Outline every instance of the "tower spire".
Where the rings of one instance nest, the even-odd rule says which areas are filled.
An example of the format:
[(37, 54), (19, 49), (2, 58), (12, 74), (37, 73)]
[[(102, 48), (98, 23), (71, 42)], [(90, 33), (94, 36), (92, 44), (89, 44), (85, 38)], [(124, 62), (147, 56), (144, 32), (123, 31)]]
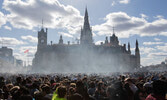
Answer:
[(88, 16), (89, 18), (87, 8), (86, 6), (85, 10), (84, 23), (84, 28), (90, 28), (89, 21), (89, 20)]
[(138, 40), (136, 38), (136, 48), (138, 51)]
[(85, 11), (84, 22), (83, 29), (81, 29), (80, 43), (83, 44), (89, 45), (93, 43), (92, 35), (92, 31), (89, 23), (88, 13), (87, 8), (86, 6)]
[(88, 16), (87, 6), (86, 5), (85, 12), (85, 16)]
[(131, 53), (130, 47), (130, 43), (128, 41), (128, 52)]
[(115, 27), (113, 25), (112, 29), (113, 27), (113, 32), (112, 36), (115, 37)]
[(139, 68), (140, 66), (140, 53), (138, 44), (138, 40), (136, 38), (136, 47), (135, 51), (136, 61), (137, 61), (136, 64), (137, 66), (135, 67)]
[(135, 53), (138, 53), (139, 52), (138, 41), (136, 38), (136, 44)]
[(42, 29), (43, 27), (43, 18), (42, 20)]
[(115, 27), (113, 27), (113, 34), (115, 34)]

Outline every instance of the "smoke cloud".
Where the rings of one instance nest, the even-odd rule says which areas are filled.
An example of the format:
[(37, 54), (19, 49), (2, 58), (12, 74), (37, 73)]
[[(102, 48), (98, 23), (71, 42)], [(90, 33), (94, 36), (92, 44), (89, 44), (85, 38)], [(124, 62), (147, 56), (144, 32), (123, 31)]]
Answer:
[(98, 73), (117, 72), (124, 72), (129, 71), (129, 70), (132, 65), (129, 64), (130, 58), (130, 54), (124, 53), (120, 47), (111, 47), (99, 45), (94, 45), (86, 47), (87, 46), (82, 46), (78, 44), (79, 45), (55, 45), (49, 46), (40, 51), (37, 51), (33, 64), (32, 71), (36, 72), (49, 73), (94, 73)]

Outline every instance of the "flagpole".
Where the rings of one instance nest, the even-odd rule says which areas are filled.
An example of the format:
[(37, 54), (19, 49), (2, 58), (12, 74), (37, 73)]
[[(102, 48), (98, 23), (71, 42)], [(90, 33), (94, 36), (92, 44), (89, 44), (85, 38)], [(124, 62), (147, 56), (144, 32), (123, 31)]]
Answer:
[(27, 65), (26, 68), (28, 65), (28, 55), (27, 57), (28, 53), (27, 51), (26, 55), (27, 53), (26, 57), (27, 61)]
[(26, 59), (24, 62), (24, 67), (26, 67)]
[(28, 55), (29, 57), (29, 52), (27, 52), (27, 56), (28, 64), (29, 67), (29, 58)]
[(28, 56), (29, 52), (27, 52), (27, 59), (28, 63), (27, 61), (28, 64), (26, 68), (26, 73), (27, 73), (29, 65), (29, 60)]
[(25, 50), (24, 53), (28, 53), (26, 55), (26, 63), (28, 63), (28, 65), (26, 64), (24, 65), (28, 66), (29, 64), (28, 54), (29, 50)]
[(26, 55), (26, 68), (28, 64), (28, 62), (27, 54), (28, 54), (27, 52)]

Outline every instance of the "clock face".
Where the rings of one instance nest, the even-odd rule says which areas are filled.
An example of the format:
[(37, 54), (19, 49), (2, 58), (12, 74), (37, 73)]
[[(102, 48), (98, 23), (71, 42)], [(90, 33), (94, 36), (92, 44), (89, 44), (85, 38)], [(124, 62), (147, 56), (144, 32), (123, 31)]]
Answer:
[(44, 43), (44, 39), (43, 40), (42, 38), (41, 43)]

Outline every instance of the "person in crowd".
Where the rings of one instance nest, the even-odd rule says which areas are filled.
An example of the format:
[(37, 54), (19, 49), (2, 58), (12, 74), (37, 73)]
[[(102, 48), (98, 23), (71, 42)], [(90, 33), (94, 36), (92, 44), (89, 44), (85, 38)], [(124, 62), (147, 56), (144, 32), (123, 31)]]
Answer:
[(21, 87), (19, 93), (20, 91), (20, 95), (19, 98), (18, 96), (19, 100), (33, 100), (32, 96), (30, 94), (28, 89), (24, 87)]
[(167, 83), (164, 81), (160, 80), (156, 80), (154, 81), (153, 82), (153, 93), (148, 95), (146, 99), (147, 100), (166, 100), (165, 95), (166, 97), (167, 89)]
[(21, 86), (22, 81), (22, 77), (20, 76), (19, 75), (16, 79), (16, 83), (13, 85), (17, 86)]
[(135, 93), (138, 89), (136, 85), (133, 83), (132, 79), (128, 78), (126, 80), (125, 78), (125, 83), (128, 83), (130, 88), (134, 94), (135, 94)]
[(92, 74), (88, 75), (84, 74), (33, 74), (8, 74), (4, 73), (4, 74), (0, 73), (0, 99), (5, 100), (166, 100), (165, 96), (167, 92), (167, 82), (167, 71), (163, 71), (165, 72), (135, 72), (117, 73), (113, 73), (108, 75), (104, 74)]
[(134, 100), (134, 94), (129, 85), (129, 83), (125, 83), (124, 87), (127, 93), (128, 99), (129, 100)]
[(66, 98), (67, 90), (65, 86), (59, 86), (54, 94), (52, 98), (52, 100), (68, 100)]
[(103, 90), (104, 83), (101, 81), (100, 81), (97, 86), (96, 90), (95, 91), (95, 98), (98, 100), (100, 100), (104, 98), (105, 96), (106, 98), (106, 94), (104, 88)]
[(134, 100), (145, 100), (147, 95), (146, 96), (146, 92), (142, 90), (137, 90), (136, 94), (135, 95)]
[(89, 95), (93, 96), (95, 92), (96, 88), (95, 89), (95, 84), (92, 80), (89, 85), (89, 87), (88, 91)]
[(76, 93), (74, 94), (70, 97), (69, 98), (68, 100), (84, 100), (82, 96), (80, 94)]

